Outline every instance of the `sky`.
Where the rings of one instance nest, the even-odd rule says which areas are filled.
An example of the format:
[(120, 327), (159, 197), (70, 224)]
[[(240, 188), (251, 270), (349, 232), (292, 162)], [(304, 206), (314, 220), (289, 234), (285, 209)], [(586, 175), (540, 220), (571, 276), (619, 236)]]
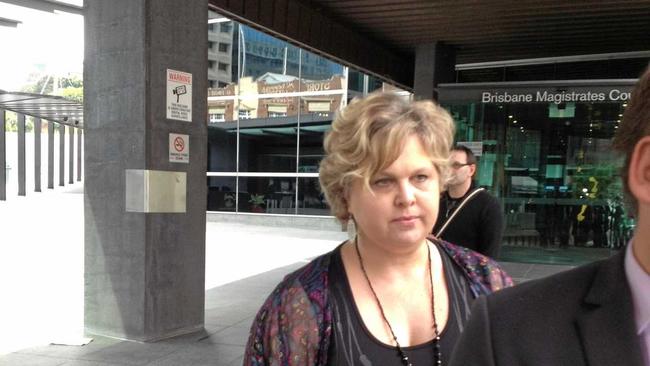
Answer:
[[(30, 74), (36, 72), (46, 75), (47, 73), (68, 76), (75, 73), (80, 78), (83, 71), (83, 45), (84, 41), (83, 30), (83, 17), (79, 15), (59, 12), (52, 13), (35, 10), (5, 3), (0, 0), (0, 17), (21, 21), (17, 28), (6, 27), (0, 26), (0, 90), (11, 91), (19, 91), (24, 85), (28, 83)], [(63, 2), (81, 6), (84, 0), (58, 0)]]

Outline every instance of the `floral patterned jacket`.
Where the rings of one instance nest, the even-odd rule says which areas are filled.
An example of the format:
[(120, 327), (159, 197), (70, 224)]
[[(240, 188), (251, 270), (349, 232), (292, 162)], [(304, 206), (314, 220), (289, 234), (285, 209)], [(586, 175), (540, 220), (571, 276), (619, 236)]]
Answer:
[[(279, 365), (287, 366), (292, 365), (327, 366), (327, 357), (333, 321), (331, 308), (328, 301), (328, 270), (333, 251), (318, 257), (300, 269), (286, 276), (271, 294), (262, 306), (254, 320), (245, 353), (244, 366)], [(513, 285), (512, 279), (505, 273), (495, 261), (474, 251), (442, 241), (430, 238), (435, 243), (463, 269), (467, 277), (474, 297), (490, 293)]]

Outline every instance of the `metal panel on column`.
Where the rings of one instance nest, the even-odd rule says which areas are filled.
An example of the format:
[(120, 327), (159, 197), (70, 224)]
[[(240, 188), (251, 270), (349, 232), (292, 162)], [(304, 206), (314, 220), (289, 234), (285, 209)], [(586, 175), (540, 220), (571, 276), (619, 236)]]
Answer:
[(54, 122), (50, 121), (47, 121), (48, 129), (48, 185), (48, 189), (54, 189)]
[(18, 196), (26, 196), (26, 175), (25, 168), (26, 170), (25, 157), (25, 114), (17, 114), (18, 130)]
[(83, 130), (79, 128), (78, 130), (77, 128), (77, 181), (81, 181), (81, 177), (82, 169), (81, 171), (82, 161), (82, 152), (81, 154), (82, 148), (82, 132)]
[(6, 200), (6, 174), (7, 170), (6, 161), (6, 145), (5, 122), (5, 110), (0, 109), (0, 200)]
[(71, 126), (68, 127), (69, 135), (69, 165), (68, 176), (69, 176), (68, 183), (73, 185), (74, 181), (74, 136), (75, 128)]
[(64, 186), (65, 168), (65, 125), (63, 124), (59, 124), (59, 186)]
[(40, 118), (33, 118), (34, 128), (34, 184), (34, 188), (35, 192), (41, 192), (41, 126), (42, 126)]

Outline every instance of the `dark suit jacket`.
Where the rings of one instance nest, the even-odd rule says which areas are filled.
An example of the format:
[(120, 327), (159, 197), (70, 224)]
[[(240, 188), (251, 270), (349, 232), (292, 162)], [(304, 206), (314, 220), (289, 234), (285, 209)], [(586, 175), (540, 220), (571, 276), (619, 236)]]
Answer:
[(618, 254), (606, 260), (597, 262), (546, 278), (529, 282), (477, 299), (473, 307), (472, 315), (455, 349), (451, 362), (451, 366), (488, 365), (528, 365), (612, 366), (616, 365), (633, 366), (643, 364), (640, 344), (636, 334), (631, 294), (624, 271), (624, 249)]

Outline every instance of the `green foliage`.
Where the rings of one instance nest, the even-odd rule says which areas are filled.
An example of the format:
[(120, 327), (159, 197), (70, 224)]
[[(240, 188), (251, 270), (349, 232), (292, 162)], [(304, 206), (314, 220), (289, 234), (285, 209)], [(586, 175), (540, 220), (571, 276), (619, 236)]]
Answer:
[[(5, 132), (18, 132), (18, 126), (17, 115), (15, 112), (7, 111), (5, 113)], [(29, 132), (33, 131), (33, 124), (32, 117), (26, 115), (25, 126), (25, 132)]]
[(259, 206), (264, 204), (265, 203), (264, 199), (264, 195), (260, 194), (251, 194), (249, 201), (252, 205), (256, 205)]
[(62, 89), (59, 94), (66, 99), (75, 101), (79, 103), (83, 103), (83, 87), (67, 87), (69, 88)]
[(22, 88), (23, 92), (31, 93), (53, 95), (54, 91), (54, 83), (58, 81), (58, 87), (56, 95), (81, 103), (83, 103), (83, 80), (76, 76), (54, 78), (54, 76), (50, 75), (43, 75), (34, 82)]

